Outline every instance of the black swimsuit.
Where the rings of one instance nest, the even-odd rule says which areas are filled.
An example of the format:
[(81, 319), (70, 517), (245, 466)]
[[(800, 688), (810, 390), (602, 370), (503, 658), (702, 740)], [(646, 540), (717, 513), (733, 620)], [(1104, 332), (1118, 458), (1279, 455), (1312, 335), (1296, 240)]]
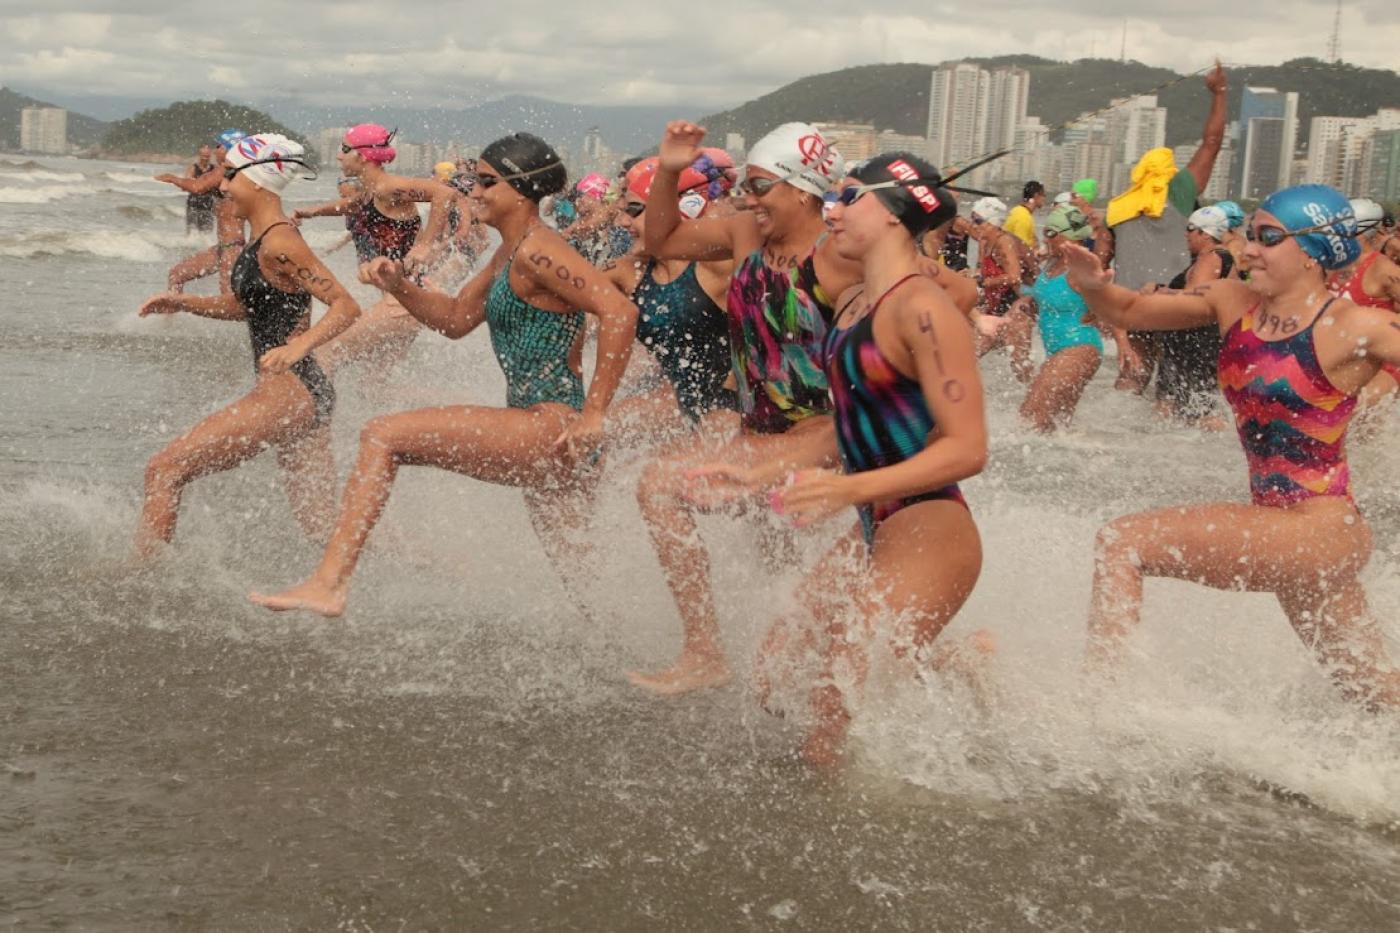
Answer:
[[(273, 286), (262, 273), (258, 258), (263, 238), (274, 226), (289, 225), (284, 222), (271, 225), (241, 252), (234, 264), (231, 275), (231, 289), (246, 313), (256, 372), (257, 363), (266, 352), (285, 345), (310, 310), (311, 296), (305, 292), (287, 292)], [(336, 398), (329, 378), (309, 354), (293, 366), (290, 371), (303, 383), (313, 400), (316, 415), (315, 425), (328, 423)]]

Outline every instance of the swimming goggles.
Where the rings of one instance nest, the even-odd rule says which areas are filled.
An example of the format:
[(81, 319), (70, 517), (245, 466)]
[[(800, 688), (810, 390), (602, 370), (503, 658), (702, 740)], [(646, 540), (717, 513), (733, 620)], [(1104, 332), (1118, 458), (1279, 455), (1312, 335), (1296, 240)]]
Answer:
[(752, 178), (745, 177), (736, 185), (737, 190), (744, 194), (749, 194), (760, 198), (764, 197), (774, 188), (778, 185), (789, 182), (805, 173), (808, 169), (804, 167), (780, 177), (772, 179), (760, 177)]
[(269, 164), (289, 164), (301, 166), (307, 170), (307, 174), (301, 177), (305, 180), (315, 180), (318, 176), (314, 168), (307, 163), (299, 159), (287, 157), (273, 157), (251, 161), (237, 167), (231, 166), (223, 168), (223, 176), (226, 181), (232, 181), (239, 172), (256, 165)]
[(533, 176), (562, 166), (562, 162), (554, 162), (535, 169), (508, 175), (499, 175), (482, 173), (478, 172), (476, 183), (481, 188), (488, 189), (503, 181), (507, 181)]
[(937, 187), (942, 185), (942, 180), (938, 178), (929, 179), (919, 178), (912, 179), (899, 179), (855, 186), (848, 186), (842, 189), (836, 194), (835, 201), (845, 206), (849, 206), (865, 194), (874, 190), (885, 189), (901, 186), (930, 186)]
[(361, 149), (378, 148), (390, 145), (398, 132), (397, 127), (388, 133), (384, 141), (379, 143), (369, 143), (353, 145), (342, 142), (340, 149), (343, 154), (348, 154)]
[(1346, 232), (1337, 230), (1336, 226), (1341, 220), (1328, 223), (1315, 225), (1295, 230), (1287, 230), (1283, 228), (1271, 225), (1246, 228), (1246, 239), (1251, 242), (1258, 242), (1267, 249), (1278, 245), (1288, 238), (1315, 233), (1324, 233), (1337, 236), (1350, 236)]
[(634, 201), (623, 204), (622, 211), (632, 218), (636, 218), (642, 215), (645, 211), (647, 206), (645, 202), (637, 201)]

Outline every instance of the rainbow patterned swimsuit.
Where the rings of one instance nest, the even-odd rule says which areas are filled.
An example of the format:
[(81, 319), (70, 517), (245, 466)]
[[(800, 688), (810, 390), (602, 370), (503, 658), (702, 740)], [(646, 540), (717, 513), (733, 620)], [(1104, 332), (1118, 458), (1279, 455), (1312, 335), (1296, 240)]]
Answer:
[[(936, 424), (926, 402), (919, 382), (900, 373), (880, 350), (873, 331), (873, 323), (880, 303), (848, 329), (831, 331), (825, 342), (824, 360), (835, 408), (836, 439), (846, 473), (866, 472), (900, 463), (923, 451)], [(947, 499), (966, 504), (957, 484), (952, 484), (932, 491), (898, 499), (857, 506), (866, 543), (872, 545), (878, 525), (903, 508), (918, 502)]]
[(830, 413), (831, 405), (826, 376), (820, 364), (823, 343), (834, 313), (816, 277), (813, 258), (815, 252), (788, 272), (768, 268), (761, 250), (756, 250), (734, 270), (727, 298), (732, 364), (745, 429), (755, 433), (781, 433), (808, 417)]
[(1319, 496), (1351, 497), (1350, 474), (1344, 451), (1345, 434), (1358, 400), (1341, 392), (1331, 383), (1318, 360), (1313, 333), (1317, 321), (1326, 313), (1326, 304), (1307, 328), (1281, 341), (1263, 341), (1254, 331), (1254, 308), (1237, 321), (1226, 335), (1219, 359), (1219, 385), (1234, 413), (1238, 432), (1248, 463), (1252, 497), (1255, 505), (1281, 507)]

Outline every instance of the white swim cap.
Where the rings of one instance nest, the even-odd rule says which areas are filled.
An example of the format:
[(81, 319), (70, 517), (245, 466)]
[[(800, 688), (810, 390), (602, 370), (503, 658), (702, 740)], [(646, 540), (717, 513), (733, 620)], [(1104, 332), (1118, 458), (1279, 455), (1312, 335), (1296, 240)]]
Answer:
[(248, 176), (249, 180), (262, 189), (280, 194), (296, 176), (298, 168), (306, 168), (304, 146), (280, 134), (257, 134), (240, 139), (226, 154), (227, 161), (235, 168), (242, 168), (241, 174)]
[(814, 126), (806, 123), (793, 122), (781, 125), (756, 142), (747, 155), (747, 165), (767, 171), (800, 190), (821, 197), (846, 175), (845, 159)]
[(1062, 205), (1071, 203), (1072, 192), (1061, 192), (1055, 196), (1052, 203), (1055, 205)]
[(1229, 216), (1223, 209), (1217, 206), (1212, 205), (1195, 210), (1188, 218), (1188, 227), (1193, 227), (1209, 236), (1218, 242), (1222, 240), (1230, 229)]
[(998, 198), (992, 197), (984, 197), (972, 205), (971, 210), (972, 214), (993, 225), (999, 227), (1005, 222), (1009, 209), (1005, 202)]
[(1381, 225), (1385, 217), (1385, 211), (1382, 205), (1369, 198), (1358, 198), (1350, 200), (1350, 203), (1355, 214), (1357, 226), (1359, 234), (1364, 235), (1371, 233)]

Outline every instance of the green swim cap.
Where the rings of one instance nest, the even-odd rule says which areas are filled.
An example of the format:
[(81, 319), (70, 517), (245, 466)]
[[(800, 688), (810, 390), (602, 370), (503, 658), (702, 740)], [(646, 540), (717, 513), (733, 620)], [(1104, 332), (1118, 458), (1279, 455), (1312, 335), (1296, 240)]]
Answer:
[(1075, 182), (1072, 187), (1072, 191), (1080, 196), (1087, 202), (1092, 204), (1096, 200), (1098, 192), (1098, 183), (1096, 179), (1090, 178), (1084, 178)]
[(1057, 207), (1048, 215), (1043, 225), (1044, 231), (1074, 241), (1078, 241), (1090, 238), (1093, 232), (1083, 212), (1071, 205), (1065, 204)]

